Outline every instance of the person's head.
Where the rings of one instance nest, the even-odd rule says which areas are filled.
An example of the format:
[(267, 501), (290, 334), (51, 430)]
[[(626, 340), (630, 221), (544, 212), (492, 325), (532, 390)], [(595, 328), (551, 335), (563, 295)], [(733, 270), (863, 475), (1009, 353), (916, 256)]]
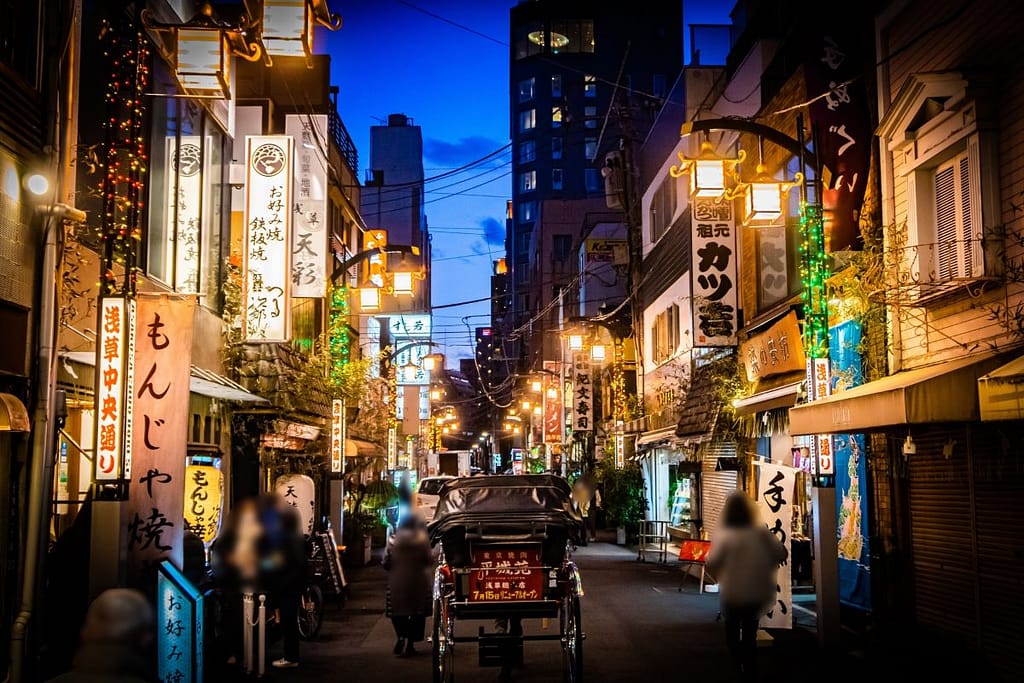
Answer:
[(121, 588), (105, 590), (89, 606), (81, 634), (83, 643), (88, 642), (106, 641), (138, 647), (145, 647), (149, 645), (154, 635), (154, 611), (145, 596), (137, 590)]
[(749, 528), (754, 526), (758, 518), (757, 511), (752, 500), (743, 491), (734, 491), (727, 499), (723, 508), (722, 519), (723, 526), (729, 528)]

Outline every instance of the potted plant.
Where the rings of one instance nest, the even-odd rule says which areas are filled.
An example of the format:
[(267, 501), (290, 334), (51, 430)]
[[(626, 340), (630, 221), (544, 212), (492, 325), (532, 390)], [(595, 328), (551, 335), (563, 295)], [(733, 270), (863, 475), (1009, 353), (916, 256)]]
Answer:
[(608, 524), (615, 527), (617, 531), (617, 543), (625, 544), (629, 537), (635, 536), (637, 527), (643, 516), (646, 505), (642, 473), (639, 465), (633, 462), (628, 462), (621, 468), (615, 467), (613, 458), (605, 458), (598, 463), (595, 474), (600, 488), (602, 504)]
[(346, 550), (345, 555), (351, 564), (363, 567), (371, 562), (372, 536), (378, 527), (382, 527), (379, 515), (374, 512), (360, 511), (346, 516)]

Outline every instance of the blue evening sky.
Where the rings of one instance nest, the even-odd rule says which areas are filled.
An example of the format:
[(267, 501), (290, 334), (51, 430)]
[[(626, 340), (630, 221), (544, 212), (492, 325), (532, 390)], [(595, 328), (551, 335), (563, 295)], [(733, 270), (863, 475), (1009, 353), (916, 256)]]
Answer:
[[(423, 129), (425, 177), (430, 178), (486, 156), (509, 143), (508, 108), (509, 10), (516, 0), (331, 0), (330, 5), (343, 19), (342, 29), (334, 33), (318, 30), (316, 51), (332, 54), (332, 84), (339, 86), (338, 110), (359, 151), (361, 179), (369, 163), (369, 130), (371, 125), (385, 125), (389, 113), (404, 113)], [(432, 303), (436, 307), (490, 296), (491, 261), (504, 256), (505, 206), (511, 195), (511, 154), (507, 149), (483, 165), (425, 184), (426, 216), (433, 238)], [(449, 367), (458, 367), (458, 358), (473, 356), (472, 327), (489, 325), (489, 302), (484, 301), (434, 311), (434, 340), (444, 345)], [(684, 4), (685, 23), (728, 23), (731, 1), (703, 0)]]

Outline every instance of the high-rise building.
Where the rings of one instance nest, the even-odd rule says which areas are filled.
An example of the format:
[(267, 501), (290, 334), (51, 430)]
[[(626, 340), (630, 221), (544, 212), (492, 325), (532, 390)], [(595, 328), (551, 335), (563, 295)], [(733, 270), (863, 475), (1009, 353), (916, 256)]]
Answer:
[[(572, 278), (578, 268), (575, 258), (588, 212), (621, 207), (614, 197), (605, 197), (605, 180), (601, 172), (607, 153), (615, 153), (632, 140), (642, 141), (683, 65), (682, 3), (677, 0), (651, 0), (640, 13), (624, 3), (595, 3), (578, 0), (524, 0), (510, 10), (510, 128), (513, 147), (513, 209), (507, 238), (511, 328), (518, 328), (549, 306), (564, 282), (552, 282), (553, 275), (539, 261), (565, 255), (565, 268), (558, 268), (558, 279)], [(532, 335), (520, 337), (518, 352), (520, 371), (530, 371), (542, 359), (540, 351), (531, 348), (530, 338), (535, 340), (547, 333), (551, 315), (531, 322)], [(558, 221), (557, 235), (545, 225), (545, 213)]]
[(370, 166), (367, 170), (361, 201), (362, 212), (368, 228), (387, 230), (387, 244), (418, 247), (420, 256), (388, 254), (387, 269), (392, 272), (416, 270), (424, 278), (414, 281), (414, 295), (395, 298), (394, 305), (387, 303), (388, 310), (427, 312), (430, 306), (429, 250), (430, 244), (424, 205), (423, 141), (421, 128), (413, 123), (413, 119), (403, 114), (390, 114), (387, 125), (370, 127)]

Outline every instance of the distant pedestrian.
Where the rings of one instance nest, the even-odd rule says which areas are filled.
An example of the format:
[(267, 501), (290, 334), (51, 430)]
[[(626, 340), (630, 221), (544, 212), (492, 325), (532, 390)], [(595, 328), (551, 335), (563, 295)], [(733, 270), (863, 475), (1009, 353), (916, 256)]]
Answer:
[(142, 593), (135, 590), (119, 588), (104, 591), (89, 606), (81, 633), (81, 644), (74, 658), (71, 671), (51, 679), (51, 683), (97, 683), (106, 682), (129, 683), (148, 683), (156, 680), (153, 662), (154, 624), (154, 610)]
[(297, 668), (300, 662), (298, 620), (301, 597), (308, 579), (308, 564), (304, 534), (301, 529), (301, 518), (297, 510), (278, 496), (268, 496), (264, 501), (262, 515), (264, 533), (260, 550), (260, 561), (263, 572), (263, 583), (269, 589), (271, 600), (277, 611), (277, 620), (281, 627), (283, 646), (283, 656), (271, 663), (274, 668)]
[(721, 612), (724, 619), (727, 645), (742, 681), (756, 680), (757, 635), (759, 619), (769, 608), (775, 598), (779, 564), (787, 559), (788, 551), (761, 521), (753, 502), (744, 492), (736, 491), (729, 496), (723, 510), (721, 526), (712, 539), (711, 548), (706, 559), (706, 568), (719, 582)]
[(577, 478), (572, 487), (572, 497), (574, 504), (587, 526), (587, 534), (586, 541), (596, 541), (596, 531), (597, 511), (601, 506), (601, 498), (595, 481), (590, 475), (585, 474)]
[(415, 653), (414, 643), (424, 641), (426, 616), (431, 610), (432, 584), (429, 570), (433, 564), (430, 542), (423, 522), (419, 517), (411, 514), (404, 518), (389, 540), (382, 567), (388, 572), (387, 601), (387, 614), (391, 618), (396, 635), (394, 654), (408, 656)]

